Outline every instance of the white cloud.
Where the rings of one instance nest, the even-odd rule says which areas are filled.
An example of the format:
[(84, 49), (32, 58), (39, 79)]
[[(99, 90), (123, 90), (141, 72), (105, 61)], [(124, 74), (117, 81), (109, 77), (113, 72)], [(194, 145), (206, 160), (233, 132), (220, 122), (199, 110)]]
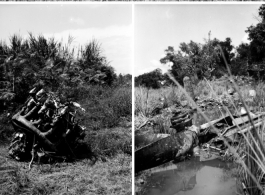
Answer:
[(73, 23), (79, 25), (84, 25), (85, 23), (85, 21), (83, 19), (79, 18), (70, 17), (69, 20), (70, 23)]
[(141, 75), (145, 73), (151, 72), (153, 70), (149, 68), (151, 67), (146, 68), (144, 69), (145, 68), (141, 69), (139, 69), (135, 70), (134, 74), (135, 72), (135, 76)]
[(125, 73), (132, 72), (132, 45), (131, 43), (132, 41), (130, 37), (120, 36), (116, 36), (118, 37), (113, 37), (102, 39), (102, 46), (104, 54), (108, 57), (108, 59), (117, 71), (121, 73)]
[(61, 40), (66, 43), (70, 34), (72, 36), (75, 38), (73, 44), (78, 45), (83, 45), (88, 42), (92, 39), (94, 38), (98, 40), (101, 39), (107, 38), (120, 36), (127, 37), (131, 37), (132, 28), (132, 24), (127, 26), (111, 26), (104, 28), (93, 28), (77, 29), (73, 29), (65, 30), (65, 31), (53, 34), (45, 34), (43, 35), (49, 37), (53, 37), (57, 40)]
[(171, 67), (172, 66), (172, 62), (170, 62), (166, 64), (161, 64), (159, 60), (153, 60), (149, 61), (151, 62), (153, 66), (152, 65), (153, 69), (157, 69), (158, 68), (162, 70), (162, 73), (166, 73)]
[(104, 28), (97, 28), (75, 29), (70, 29), (59, 33), (51, 34), (44, 34), (45, 37), (54, 37), (58, 41), (62, 41), (64, 44), (67, 43), (69, 35), (73, 36), (74, 40), (72, 44), (73, 47), (78, 46), (82, 46), (88, 43), (93, 39), (96, 39), (101, 45), (103, 51), (103, 55), (107, 56), (107, 60), (111, 62), (110, 65), (113, 66), (117, 73), (131, 73), (132, 51), (131, 45), (132, 35), (132, 25), (128, 25), (126, 26), (111, 26)]
[(154, 60), (150, 60), (150, 64), (149, 66), (141, 67), (139, 70), (139, 67), (136, 71), (135, 69), (135, 74), (138, 75), (139, 75), (150, 72), (154, 70), (159, 68), (160, 69), (162, 70), (162, 73), (166, 73), (170, 68), (171, 66), (170, 62), (169, 64), (161, 64), (159, 60), (158, 60), (152, 59)]
[(166, 18), (169, 19), (171, 19), (173, 16), (173, 14), (172, 14), (170, 9), (167, 9), (166, 13), (164, 14), (166, 14)]
[(250, 41), (248, 39), (249, 35), (248, 37), (248, 34), (245, 34), (241, 41), (244, 43), (250, 43)]
[(158, 68), (162, 70), (163, 72), (164, 68), (163, 64), (161, 64), (159, 60), (156, 60), (154, 59), (149, 62), (153, 65), (150, 66), (150, 69), (153, 69), (151, 71), (155, 69), (159, 69)]

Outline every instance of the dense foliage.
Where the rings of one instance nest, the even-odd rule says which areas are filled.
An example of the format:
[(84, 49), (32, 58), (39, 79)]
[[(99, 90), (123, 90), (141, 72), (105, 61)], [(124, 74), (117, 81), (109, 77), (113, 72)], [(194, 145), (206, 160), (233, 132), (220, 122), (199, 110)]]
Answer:
[(57, 92), (63, 97), (77, 99), (77, 91), (97, 85), (110, 87), (117, 84), (119, 81), (124, 82), (124, 80), (130, 81), (130, 75), (128, 76), (119, 75), (117, 80), (117, 76), (104, 55), (102, 54), (100, 45), (95, 39), (77, 51), (71, 47), (72, 37), (69, 36), (68, 43), (64, 45), (53, 38), (48, 39), (41, 35), (35, 36), (29, 32), (28, 38), (24, 39), (17, 35), (11, 36), (9, 45), (4, 42), (0, 42), (0, 96), (1, 106), (5, 106), (9, 102), (16, 103), (20, 103), (24, 102), (28, 95), (28, 91), (34, 87), (40, 87)]
[(264, 35), (265, 29), (265, 5), (261, 5), (258, 12), (259, 16), (259, 22), (255, 26), (251, 25), (251, 26), (247, 28), (246, 32), (248, 33), (250, 42), (249, 44), (241, 44), (237, 49), (238, 55), (237, 59), (247, 69), (249, 69), (249, 72), (254, 76), (259, 79), (264, 79), (264, 73), (265, 65), (264, 67), (265, 53), (265, 33)]
[(164, 74), (163, 76), (162, 71), (161, 69), (155, 69), (155, 70), (148, 73), (143, 74), (135, 78), (135, 85), (138, 86), (143, 85), (148, 88), (152, 88), (156, 89), (161, 87), (160, 80), (161, 82), (164, 78)]

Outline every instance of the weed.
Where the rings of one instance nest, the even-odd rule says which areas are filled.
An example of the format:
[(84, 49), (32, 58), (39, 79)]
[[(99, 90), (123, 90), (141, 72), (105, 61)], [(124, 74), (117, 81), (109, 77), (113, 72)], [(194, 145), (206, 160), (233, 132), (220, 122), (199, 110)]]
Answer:
[[(87, 158), (73, 163), (62, 163), (47, 165), (38, 165), (34, 164), (32, 169), (28, 172), (27, 167), (27, 163), (12, 161), (6, 158), (2, 161), (0, 161), (0, 165), (5, 167), (9, 166), (12, 171), (0, 171), (0, 195), (11, 195), (17, 194), (26, 195), (32, 194), (41, 195), (50, 195), (63, 194), (67, 195), (96, 194), (132, 194), (131, 181), (131, 156), (124, 154), (118, 154), (114, 157), (108, 158), (106, 162), (98, 161), (92, 167)], [(1, 155), (5, 155), (5, 149), (1, 147)]]

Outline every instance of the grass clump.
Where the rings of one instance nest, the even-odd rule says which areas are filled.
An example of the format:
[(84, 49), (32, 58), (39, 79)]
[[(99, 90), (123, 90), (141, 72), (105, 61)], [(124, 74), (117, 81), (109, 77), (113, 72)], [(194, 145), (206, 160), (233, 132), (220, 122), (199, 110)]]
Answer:
[[(110, 128), (118, 126), (122, 122), (126, 121), (131, 122), (132, 104), (132, 97), (131, 99), (132, 93), (131, 88), (126, 88), (121, 86), (119, 87), (106, 87), (92, 86), (84, 90), (87, 90), (82, 92), (82, 98), (80, 101), (81, 105), (86, 109), (86, 114), (81, 115), (81, 119), (85, 126), (89, 129), (94, 130), (98, 130), (102, 128)], [(84, 99), (83, 97), (88, 97)]]
[(183, 93), (176, 87), (172, 85), (172, 86), (167, 87), (158, 89), (152, 89), (144, 87), (136, 87), (135, 90), (135, 115), (144, 115), (145, 117), (149, 117), (154, 109), (159, 106), (163, 108), (169, 107), (175, 104), (178, 104), (183, 96)]
[(0, 194), (7, 195), (19, 194), (26, 195), (32, 194), (41, 195), (53, 195), (60, 194), (71, 195), (94, 194), (131, 194), (131, 156), (124, 154), (119, 154), (112, 158), (108, 158), (106, 162), (99, 161), (91, 167), (91, 160), (86, 159), (73, 163), (41, 164), (34, 166), (31, 171), (27, 171), (27, 163), (22, 162), (12, 162), (8, 161), (0, 165), (5, 167), (9, 164), (13, 167), (12, 171), (6, 172), (0, 171), (1, 175), (0, 186)]
[(85, 139), (85, 142), (88, 143), (89, 147), (96, 156), (100, 158), (111, 157), (116, 155), (119, 153), (124, 153), (131, 154), (131, 149), (132, 145), (131, 140), (131, 129), (119, 127), (112, 129), (105, 129), (98, 132), (94, 132), (88, 133)]

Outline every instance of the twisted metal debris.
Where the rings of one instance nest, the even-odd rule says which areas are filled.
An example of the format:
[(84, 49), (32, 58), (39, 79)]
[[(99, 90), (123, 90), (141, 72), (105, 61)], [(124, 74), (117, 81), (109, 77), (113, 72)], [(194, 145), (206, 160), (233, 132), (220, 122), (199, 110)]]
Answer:
[(47, 92), (43, 89), (39, 90), (35, 88), (29, 91), (30, 97), (23, 106), (12, 118), (12, 124), (16, 132), (9, 147), (9, 155), (18, 160), (25, 160), (31, 158), (31, 162), (29, 168), (33, 160), (36, 158), (40, 159), (46, 157), (57, 157), (64, 159), (75, 158), (75, 155), (73, 151), (78, 144), (78, 140), (83, 139), (85, 135), (85, 127), (78, 124), (75, 119), (76, 111), (78, 109), (85, 111), (78, 103), (69, 101), (65, 103), (61, 103), (60, 98), (51, 92)]

